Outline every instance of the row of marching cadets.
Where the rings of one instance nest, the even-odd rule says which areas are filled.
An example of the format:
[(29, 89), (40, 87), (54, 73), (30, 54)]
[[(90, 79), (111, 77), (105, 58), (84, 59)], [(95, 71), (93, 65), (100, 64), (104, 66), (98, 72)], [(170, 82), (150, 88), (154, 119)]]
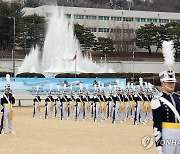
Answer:
[(148, 120), (152, 120), (152, 118), (151, 101), (153, 97), (152, 92), (152, 85), (145, 82), (145, 88), (143, 88), (143, 83), (141, 83), (141, 86), (134, 86), (132, 82), (130, 88), (130, 83), (127, 84), (126, 89), (125, 91), (122, 83), (120, 88), (120, 86), (114, 88), (114, 95), (110, 86), (110, 92), (108, 96), (104, 96), (104, 91), (97, 91), (94, 96), (93, 99), (95, 111), (94, 112), (94, 121), (101, 120), (99, 121), (105, 120), (108, 118), (112, 118), (112, 123), (116, 123), (117, 122), (122, 123), (128, 119), (134, 119), (134, 124), (137, 125), (142, 123), (143, 125)]
[(62, 121), (62, 119), (67, 119), (67, 121), (70, 117), (72, 118), (76, 118), (76, 121), (79, 117), (82, 121), (83, 120), (87, 118), (91, 119), (90, 118), (90, 97), (88, 91), (86, 92), (84, 96), (83, 95), (82, 91), (79, 91), (78, 95), (79, 96), (75, 98), (73, 91), (71, 91), (69, 96), (67, 96), (66, 91), (62, 91), (62, 97), (59, 91), (56, 98), (54, 99), (50, 91), (49, 90), (47, 98), (45, 100), (45, 118), (48, 118), (50, 114), (51, 116), (51, 118), (58, 117), (60, 117)]
[[(112, 118), (112, 124), (117, 122), (122, 123), (127, 119), (134, 119), (134, 124), (136, 125), (141, 123), (144, 124), (147, 119), (152, 119), (152, 115), (150, 102), (152, 98), (152, 93), (151, 90), (153, 89), (146, 86), (145, 91), (143, 90), (143, 86), (139, 86), (139, 91), (136, 93), (137, 89), (131, 82), (131, 88), (129, 82), (126, 87), (126, 91), (123, 87), (114, 87), (114, 91), (112, 91), (112, 87), (110, 87), (110, 91), (108, 95), (104, 92), (101, 87), (95, 90), (91, 98), (87, 87), (85, 92), (83, 94), (82, 87), (76, 96), (76, 98), (72, 88), (68, 96), (65, 90), (61, 94), (58, 89), (57, 97), (53, 98), (51, 91), (48, 92), (48, 95), (45, 100), (45, 118), (52, 117), (50, 118), (58, 117), (64, 119), (75, 118), (75, 120), (81, 120), (90, 119), (94, 116), (94, 122), (106, 120), (109, 118)], [(34, 99), (34, 108), (33, 115), (35, 118), (37, 114), (41, 117), (40, 110), (40, 105), (41, 99), (37, 91), (37, 95)]]
[[(124, 92), (123, 87), (117, 89), (117, 91), (114, 96), (113, 98), (114, 102), (114, 107), (112, 108), (111, 102), (109, 102), (110, 112), (110, 116), (112, 116), (112, 123), (117, 123), (115, 122), (123, 123), (127, 118), (132, 119), (135, 117), (135, 104), (136, 104), (134, 100), (134, 92), (129, 87), (129, 85), (127, 85), (128, 89), (125, 91)], [(113, 111), (112, 113), (112, 109), (114, 109)]]
[(148, 118), (148, 120), (152, 120), (152, 118), (151, 101), (153, 97), (152, 92), (152, 88), (151, 84), (147, 84), (145, 81), (145, 90), (143, 90), (143, 85), (137, 87), (140, 87), (137, 89), (131, 82), (131, 86), (130, 88), (130, 83), (127, 84), (126, 92), (124, 89), (123, 91), (123, 86), (120, 88), (118, 88), (113, 97), (112, 90), (108, 98), (108, 112), (109, 110), (108, 116), (112, 117), (113, 118), (112, 123), (114, 123), (118, 122), (123, 123), (127, 118), (130, 119), (134, 119), (134, 124), (136, 125), (141, 123), (144, 124), (146, 123)]

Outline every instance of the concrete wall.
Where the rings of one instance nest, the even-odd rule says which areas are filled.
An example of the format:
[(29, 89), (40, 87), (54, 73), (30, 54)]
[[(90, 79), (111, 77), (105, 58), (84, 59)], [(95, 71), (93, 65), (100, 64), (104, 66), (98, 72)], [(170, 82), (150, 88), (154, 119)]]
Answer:
[[(163, 62), (140, 62), (134, 61), (136, 62), (128, 61), (123, 61), (119, 62), (105, 63), (107, 64), (103, 63), (99, 64), (102, 66), (107, 66), (107, 68), (111, 68), (115, 70), (115, 72), (120, 72), (131, 73), (135, 72), (133, 73), (158, 73), (162, 71), (167, 70), (167, 68), (164, 64)], [(173, 70), (177, 73), (180, 73), (180, 62), (176, 62), (173, 66)]]

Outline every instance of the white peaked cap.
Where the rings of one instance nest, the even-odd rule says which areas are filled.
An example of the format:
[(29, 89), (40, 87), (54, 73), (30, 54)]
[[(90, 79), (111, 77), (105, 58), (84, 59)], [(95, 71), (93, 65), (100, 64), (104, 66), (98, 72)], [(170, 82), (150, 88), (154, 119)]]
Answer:
[(177, 82), (175, 76), (175, 72), (173, 71), (163, 71), (159, 73), (160, 81), (167, 82)]

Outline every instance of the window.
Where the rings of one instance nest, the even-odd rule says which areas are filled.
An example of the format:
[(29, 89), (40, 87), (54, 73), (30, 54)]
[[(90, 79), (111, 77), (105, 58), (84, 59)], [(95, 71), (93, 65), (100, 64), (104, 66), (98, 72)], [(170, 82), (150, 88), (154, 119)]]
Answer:
[(146, 22), (146, 18), (135, 18), (135, 21), (138, 22)]
[(133, 18), (127, 17), (123, 17), (123, 21), (132, 22), (133, 22)]
[(74, 15), (74, 19), (84, 19), (84, 15), (80, 15), (76, 14)]
[(98, 32), (109, 32), (109, 28), (98, 28)]
[(109, 17), (107, 16), (98, 16), (98, 20), (109, 20)]
[(157, 23), (157, 19), (148, 18), (147, 21), (147, 22), (152, 23)]
[(104, 28), (104, 32), (109, 32), (109, 28)]
[(170, 20), (170, 22), (174, 22), (178, 23), (180, 21), (178, 20)]
[(66, 14), (64, 15), (68, 18), (71, 18), (71, 14)]
[(111, 17), (111, 20), (114, 21), (121, 21), (121, 17)]
[(169, 23), (169, 20), (167, 19), (159, 19), (159, 23)]
[(97, 28), (87, 28), (92, 32), (97, 32)]
[(135, 18), (136, 23), (137, 22), (140, 22), (140, 18)]
[(141, 23), (142, 22), (146, 22), (146, 18), (140, 18)]
[(103, 28), (98, 28), (98, 32), (103, 32)]
[(86, 19), (91, 20), (96, 20), (98, 18), (95, 16), (86, 15)]

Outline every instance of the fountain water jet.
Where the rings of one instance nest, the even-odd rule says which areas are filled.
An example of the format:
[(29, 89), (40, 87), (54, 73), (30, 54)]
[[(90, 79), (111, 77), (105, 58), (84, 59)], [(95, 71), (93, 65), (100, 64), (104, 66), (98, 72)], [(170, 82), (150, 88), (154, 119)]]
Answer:
[[(81, 51), (79, 42), (76, 38), (74, 34), (74, 27), (72, 18), (69, 23), (68, 20), (64, 14), (62, 9), (60, 15), (57, 7), (54, 13), (49, 20), (49, 21), (46, 38), (44, 43), (42, 60), (41, 65), (37, 66), (38, 65), (34, 65), (32, 70), (29, 68), (28, 59), (38, 61), (36, 55), (38, 52), (38, 49), (32, 49), (30, 54), (27, 56), (19, 69), (19, 73), (22, 72), (31, 72), (34, 70), (35, 72), (39, 72), (45, 74), (45, 75), (49, 74), (62, 73), (75, 73), (75, 63), (76, 65), (76, 72), (79, 73), (95, 73), (110, 72), (107, 68), (103, 67), (101, 67), (92, 61), (92, 57), (88, 58), (88, 56), (83, 56)], [(77, 56), (76, 60), (72, 60), (75, 55)], [(33, 53), (36, 51), (37, 53)]]
[(37, 72), (41, 71), (37, 68), (39, 68), (39, 61), (38, 63), (39, 55), (39, 49), (37, 45), (35, 48), (31, 48), (30, 54), (27, 56), (27, 54), (24, 60), (21, 65), (22, 66), (18, 69), (18, 73), (28, 72), (33, 73), (33, 72)]

